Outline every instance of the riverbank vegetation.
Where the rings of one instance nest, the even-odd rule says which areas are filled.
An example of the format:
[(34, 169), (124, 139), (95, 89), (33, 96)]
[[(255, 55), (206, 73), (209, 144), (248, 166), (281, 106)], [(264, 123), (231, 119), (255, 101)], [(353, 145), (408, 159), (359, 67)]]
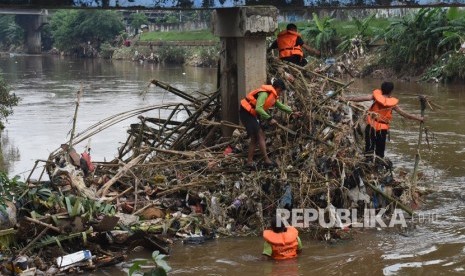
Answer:
[(169, 32), (153, 32), (143, 33), (140, 37), (140, 41), (144, 41), (148, 42), (153, 41), (186, 41), (201, 40), (208, 41), (210, 40), (219, 42), (219, 38), (213, 35), (210, 30), (195, 30), (193, 31)]
[[(13, 112), (13, 107), (17, 105), (19, 101), (19, 97), (11, 93), (9, 85), (6, 82), (0, 75), (0, 138), (2, 138), (2, 132), (4, 128), (4, 123), (8, 116), (10, 116)], [(4, 143), (0, 143), (0, 172), (5, 172), (6, 170), (3, 157), (4, 157), (2, 147)]]
[(1, 131), (4, 127), (4, 122), (7, 118), (7, 117), (13, 113), (13, 107), (17, 105), (19, 100), (19, 96), (18, 98), (15, 94), (10, 93), (10, 88), (9, 86), (1, 76), (0, 77), (0, 129)]
[(329, 17), (321, 18), (314, 14), (312, 22), (307, 26), (303, 26), (301, 31), (307, 41), (322, 51), (323, 55), (329, 55), (342, 56), (353, 48), (357, 48), (358, 53), (363, 55), (368, 54), (373, 57), (369, 68), (364, 69), (364, 75), (369, 74), (378, 69), (390, 70), (397, 76), (420, 76), (422, 80), (446, 81), (463, 80), (464, 64), (455, 61), (463, 60), (464, 50), (461, 46), (465, 41), (465, 11), (455, 8), (423, 8), (417, 10), (413, 10), (404, 16), (385, 19), (376, 19), (374, 14), (363, 19), (353, 18), (349, 21), (338, 21)]
[(103, 43), (111, 41), (125, 29), (119, 14), (113, 11), (103, 11), (101, 10), (89, 12), (84, 10), (66, 10), (64, 11), (59, 11), (53, 14), (50, 26), (50, 30), (54, 41), (54, 46), (61, 50), (70, 53), (78, 54), (92, 57), (96, 57)]
[[(443, 8), (401, 9), (387, 12), (382, 10), (364, 11), (359, 10), (328, 13), (314, 13), (309, 20), (296, 22), (303, 37), (308, 43), (322, 52), (323, 62), (328, 58), (334, 58), (339, 61), (356, 52), (358, 61), (352, 58), (360, 77), (377, 75), (409, 79), (413, 76), (425, 81), (463, 81), (465, 69), (462, 45), (465, 45), (465, 11), (459, 8)], [(187, 63), (199, 66), (215, 66), (218, 55), (219, 46), (192, 47), (172, 45), (159, 47), (150, 46), (151, 42), (166, 41), (174, 42), (179, 41), (220, 41), (208, 29), (187, 31), (148, 30), (147, 24), (151, 22), (176, 23), (190, 21), (209, 20), (210, 13), (204, 11), (186, 12), (173, 11), (164, 13), (155, 19), (149, 18), (142, 13), (133, 13), (124, 20), (122, 13), (111, 11), (66, 10), (53, 12), (49, 24), (44, 27), (42, 33), (44, 42), (54, 46), (61, 53), (79, 56), (142, 60), (157, 62)], [(24, 32), (14, 21), (13, 16), (0, 16), (0, 44), (4, 50), (16, 50), (24, 37)], [(285, 29), (287, 22), (281, 22), (277, 31)], [(136, 56), (143, 53), (143, 58)], [(198, 62), (199, 58), (205, 61)]]
[(23, 44), (24, 38), (24, 30), (18, 25), (16, 23), (13, 15), (0, 15), (0, 45), (4, 50), (11, 51), (15, 51), (15, 49)]

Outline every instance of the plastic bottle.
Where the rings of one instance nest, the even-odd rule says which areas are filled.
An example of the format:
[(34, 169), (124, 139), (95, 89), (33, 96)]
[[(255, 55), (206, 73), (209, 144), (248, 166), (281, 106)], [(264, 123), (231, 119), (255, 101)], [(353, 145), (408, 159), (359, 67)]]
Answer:
[(57, 258), (56, 262), (59, 268), (64, 267), (83, 261), (92, 259), (92, 253), (88, 250), (83, 250), (77, 252), (60, 257)]

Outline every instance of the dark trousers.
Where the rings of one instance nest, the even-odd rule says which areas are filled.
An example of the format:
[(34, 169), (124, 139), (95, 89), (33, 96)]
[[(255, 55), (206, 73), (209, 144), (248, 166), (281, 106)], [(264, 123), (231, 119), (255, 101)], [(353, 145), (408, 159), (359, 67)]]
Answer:
[(296, 64), (303, 67), (308, 63), (306, 59), (305, 60), (302, 56), (296, 55), (291, 55), (293, 56), (283, 58), (281, 59), (295, 64)]
[(379, 157), (384, 159), (384, 155), (386, 144), (387, 130), (382, 130), (376, 131), (371, 125), (367, 125), (365, 129), (365, 152), (370, 154), (374, 152)]

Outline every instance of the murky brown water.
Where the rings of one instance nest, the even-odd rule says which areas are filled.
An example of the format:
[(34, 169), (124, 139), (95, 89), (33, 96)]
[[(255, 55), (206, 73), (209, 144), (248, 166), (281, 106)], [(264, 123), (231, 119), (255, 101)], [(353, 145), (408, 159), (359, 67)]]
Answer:
[[(465, 129), (462, 125), (465, 118), (465, 87), (460, 85), (421, 84), (396, 82), (395, 92), (400, 99), (402, 108), (413, 113), (420, 111), (416, 93), (430, 96), (436, 103), (446, 107), (441, 111), (427, 111), (428, 120), (426, 124), (430, 133), (431, 150), (423, 147), (421, 168), (428, 177), (426, 185), (438, 191), (426, 197), (420, 214), (436, 214), (436, 221), (418, 224), (415, 229), (400, 233), (393, 231), (365, 230), (355, 235), (354, 239), (333, 244), (314, 240), (306, 235), (302, 237), (304, 245), (303, 251), (297, 260), (282, 262), (265, 261), (261, 259), (262, 239), (258, 237), (221, 239), (198, 246), (176, 244), (168, 261), (173, 268), (172, 275), (404, 275), (465, 275), (465, 194), (463, 187), (465, 180)], [(144, 95), (140, 94), (149, 79), (155, 78), (166, 82), (186, 91), (214, 91), (217, 70), (182, 67), (164, 67), (124, 62), (61, 59), (53, 57), (16, 57), (12, 58), (0, 58), (1, 75), (10, 82), (15, 93), (23, 99), (8, 122), (6, 151), (10, 153), (10, 174), (19, 174), (26, 177), (35, 159), (43, 159), (53, 150), (66, 140), (74, 110), (74, 95), (82, 81), (84, 85), (85, 95), (78, 115), (78, 131), (110, 115), (137, 107), (171, 101), (180, 101), (177, 97), (154, 88)], [(387, 153), (396, 166), (412, 168), (415, 148), (418, 135), (418, 123), (401, 121), (399, 114), (395, 114), (395, 120)], [(126, 137), (125, 130), (132, 120), (128, 120), (102, 132), (92, 138), (93, 155), (96, 160), (112, 159), (118, 145)], [(356, 93), (368, 93), (380, 84), (379, 80), (358, 80), (351, 87)], [(127, 275), (119, 267), (95, 272), (94, 275)]]

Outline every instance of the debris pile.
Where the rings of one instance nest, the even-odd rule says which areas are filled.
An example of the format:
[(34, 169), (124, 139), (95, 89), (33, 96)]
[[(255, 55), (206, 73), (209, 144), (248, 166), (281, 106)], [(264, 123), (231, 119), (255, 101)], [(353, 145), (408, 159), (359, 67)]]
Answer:
[[(271, 169), (262, 168), (259, 161), (257, 170), (247, 170), (245, 164), (248, 141), (243, 126), (221, 120), (220, 92), (196, 97), (157, 80), (151, 80), (150, 87), (158, 86), (181, 97), (184, 103), (145, 107), (112, 116), (73, 136), (71, 146), (85, 141), (102, 130), (129, 117), (138, 116), (140, 122), (129, 125), (127, 141), (118, 149), (117, 158), (109, 162), (91, 162), (89, 145), (81, 156), (67, 144), (52, 152), (48, 160), (38, 160), (33, 169), (37, 169), (40, 162), (46, 163), (39, 179), (35, 180), (28, 178), (16, 199), (19, 206), (17, 227), (9, 228), (5, 235), (15, 234), (15, 241), (8, 242), (2, 249), (7, 250), (16, 246), (13, 258), (4, 269), (11, 270), (32, 268), (50, 273), (84, 270), (119, 263), (127, 257), (124, 253), (139, 245), (168, 254), (172, 237), (180, 238), (186, 243), (200, 243), (219, 235), (259, 235), (277, 208), (320, 208), (331, 214), (333, 208), (399, 207), (410, 212), (401, 202), (409, 202), (412, 192), (403, 182), (395, 179), (389, 160), (376, 160), (363, 154), (363, 126), (365, 111), (363, 107), (341, 101), (341, 95), (349, 85), (294, 65), (270, 57), (268, 61), (267, 76), (285, 79), (288, 90), (282, 101), (305, 115), (293, 120), (283, 113), (276, 112), (272, 116), (279, 121), (278, 127), (266, 130), (268, 153), (279, 167)], [(330, 229), (323, 229), (313, 222), (307, 230), (320, 237), (322, 233), (337, 238), (341, 235), (337, 228), (347, 228), (351, 225), (336, 225)], [(232, 137), (223, 137), (221, 131), (226, 128), (234, 129)], [(142, 116), (146, 111), (158, 111), (159, 117)], [(49, 181), (42, 179), (46, 173), (49, 177)], [(261, 156), (257, 151), (256, 160)]]

